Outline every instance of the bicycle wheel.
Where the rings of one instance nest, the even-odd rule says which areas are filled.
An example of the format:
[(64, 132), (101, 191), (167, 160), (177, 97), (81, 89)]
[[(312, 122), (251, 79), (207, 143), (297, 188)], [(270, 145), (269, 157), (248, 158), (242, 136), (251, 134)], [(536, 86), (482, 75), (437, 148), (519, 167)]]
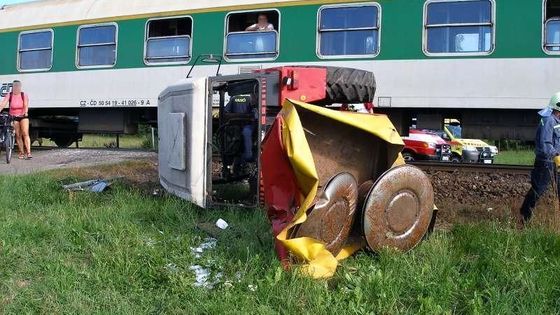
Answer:
[(10, 164), (12, 156), (13, 146), (13, 139), (12, 135), (8, 132), (7, 132), (4, 138), (4, 148), (6, 152), (6, 163), (9, 164)]

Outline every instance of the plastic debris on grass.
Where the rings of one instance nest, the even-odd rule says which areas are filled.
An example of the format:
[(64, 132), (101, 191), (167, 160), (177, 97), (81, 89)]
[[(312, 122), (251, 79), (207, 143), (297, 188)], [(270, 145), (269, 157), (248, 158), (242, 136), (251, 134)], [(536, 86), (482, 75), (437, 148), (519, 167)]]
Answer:
[(113, 180), (117, 179), (122, 177), (116, 177), (118, 178), (106, 179), (107, 180), (100, 179), (96, 179), (65, 185), (62, 186), (64, 190), (71, 191), (88, 191), (96, 193), (102, 192), (111, 186)]
[(207, 222), (199, 223), (197, 224), (197, 228), (203, 231), (213, 238), (219, 238), (224, 235), (223, 232), (227, 230), (231, 230), (229, 225), (226, 221), (222, 219), (219, 219), (215, 222)]
[[(212, 289), (221, 282), (223, 275), (221, 271), (213, 274), (211, 270), (198, 264), (191, 265), (189, 269), (194, 272), (195, 278), (194, 286), (208, 289)], [(215, 248), (217, 244), (217, 239), (213, 237), (206, 237), (198, 247), (190, 247), (195, 259), (201, 259), (204, 252)], [(212, 235), (217, 235), (221, 231), (228, 229), (229, 225), (226, 221), (220, 218), (213, 224), (199, 224), (199, 228), (208, 232)], [(229, 288), (233, 287), (233, 283), (230, 281), (224, 281), (224, 288)]]
[[(195, 278), (194, 286), (209, 289), (213, 289), (215, 285), (219, 283), (222, 277), (222, 273), (220, 272), (216, 273), (212, 278), (211, 270), (202, 266), (197, 264), (190, 266), (190, 270), (194, 272)], [(197, 247), (191, 247), (191, 251), (196, 259), (200, 259), (205, 251), (215, 248), (217, 241), (215, 238), (208, 237)]]
[(220, 281), (222, 277), (222, 273), (220, 272), (216, 273), (213, 277), (210, 270), (199, 265), (194, 265), (189, 268), (195, 273), (195, 279), (194, 287), (200, 287), (208, 289), (213, 289)]
[(229, 224), (224, 220), (220, 218), (216, 222), (216, 226), (221, 229), (224, 230), (228, 228)]
[(203, 252), (209, 249), (211, 249), (215, 247), (217, 243), (217, 239), (209, 237), (204, 239), (203, 243), (201, 244), (197, 247), (192, 247), (190, 248), (192, 253), (194, 254), (195, 258), (201, 258)]

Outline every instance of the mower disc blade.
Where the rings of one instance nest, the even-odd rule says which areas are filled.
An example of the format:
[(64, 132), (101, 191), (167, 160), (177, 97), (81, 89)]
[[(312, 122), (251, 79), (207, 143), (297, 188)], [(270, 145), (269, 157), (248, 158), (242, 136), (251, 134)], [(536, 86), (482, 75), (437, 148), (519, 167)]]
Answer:
[(434, 201), (434, 194), (432, 185), (426, 174), (416, 167), (408, 165), (404, 165), (388, 170), (378, 179), (367, 195), (363, 208), (363, 230), (366, 241), (371, 250), (377, 251), (385, 247), (390, 247), (405, 251), (412, 249), (420, 242), (428, 230), (432, 217)]
[(358, 199), (358, 186), (354, 177), (348, 173), (339, 173), (328, 182), (317, 200), (313, 210), (309, 213), (306, 221), (300, 225), (295, 235), (297, 237), (310, 237), (326, 243), (326, 247), (332, 254), (336, 256), (344, 246), (349, 236), (350, 230), (354, 221), (354, 216)]

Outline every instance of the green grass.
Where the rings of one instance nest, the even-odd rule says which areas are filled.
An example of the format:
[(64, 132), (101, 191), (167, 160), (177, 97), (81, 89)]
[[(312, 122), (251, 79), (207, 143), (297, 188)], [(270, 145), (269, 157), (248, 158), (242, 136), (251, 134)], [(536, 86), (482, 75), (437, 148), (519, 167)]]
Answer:
[(499, 153), (495, 159), (495, 163), (498, 164), (521, 165), (533, 165), (535, 157), (533, 150), (512, 150), (510, 151), (503, 151), (499, 152)]
[[(283, 272), (274, 254), (269, 225), (263, 212), (239, 209), (201, 210), (173, 197), (155, 197), (121, 183), (103, 194), (79, 193), (70, 194), (60, 189), (60, 174), (17, 177), (0, 177), (0, 280), (0, 313), (13, 314), (37, 313), (50, 314), (76, 314), (93, 313), (116, 314), (324, 314), (370, 314), (450, 314), (551, 314), (560, 311), (560, 236), (535, 228), (520, 232), (493, 223), (457, 226), (448, 232), (439, 231), (411, 252), (404, 254), (388, 251), (375, 255), (363, 252), (343, 262), (335, 277), (327, 281), (316, 281), (300, 277), (296, 271)], [(230, 223), (231, 229), (218, 237), (217, 247), (206, 252), (197, 260), (190, 251), (190, 247), (199, 245), (207, 235), (194, 227), (200, 222), (212, 222), (221, 217)], [(194, 276), (188, 267), (195, 263), (223, 273), (223, 281), (229, 281), (231, 285), (221, 284), (211, 290), (193, 287)], [(65, 184), (77, 178), (66, 177)], [(256, 286), (256, 291), (249, 290), (249, 286)]]
[[(85, 134), (82, 140), (79, 144), (80, 147), (87, 148), (104, 148), (110, 145), (116, 146), (116, 135), (99, 135)], [(132, 135), (121, 135), (119, 140), (120, 148), (129, 149), (145, 149), (147, 145), (151, 149), (151, 138), (148, 140), (148, 136)], [(48, 139), (43, 139), (43, 146), (56, 146), (56, 144)], [(75, 144), (72, 145), (74, 148)]]

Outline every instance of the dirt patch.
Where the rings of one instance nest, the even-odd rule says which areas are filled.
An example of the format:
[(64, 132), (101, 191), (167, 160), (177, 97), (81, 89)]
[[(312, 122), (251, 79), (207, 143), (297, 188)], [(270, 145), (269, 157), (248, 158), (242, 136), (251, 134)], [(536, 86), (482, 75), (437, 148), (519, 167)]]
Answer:
[(0, 154), (0, 174), (25, 174), (42, 171), (56, 169), (62, 169), (116, 163), (126, 161), (130, 161), (146, 159), (156, 159), (158, 155), (154, 152), (137, 150), (113, 149), (49, 149), (36, 149), (33, 154), (34, 156), (32, 160), (18, 160), (16, 154), (9, 165), (4, 160), (4, 154)]
[[(493, 174), (457, 172), (429, 171), (427, 173), (431, 180), (434, 188), (436, 204), (440, 210), (438, 214), (438, 225), (442, 228), (447, 228), (451, 225), (458, 223), (470, 223), (493, 220), (509, 224), (513, 224), (518, 214), (524, 198), (531, 187), (530, 182), (530, 176), (518, 174)], [(551, 189), (540, 201), (535, 212), (535, 221), (548, 226), (553, 222), (559, 221), (558, 202)]]
[(120, 181), (130, 186), (145, 192), (151, 194), (160, 189), (157, 158), (153, 157), (144, 159), (103, 165), (82, 167), (74, 167), (66, 169), (63, 171), (58, 170), (48, 172), (57, 179), (67, 179), (69, 176), (85, 180), (94, 179), (102, 179), (119, 178)]

